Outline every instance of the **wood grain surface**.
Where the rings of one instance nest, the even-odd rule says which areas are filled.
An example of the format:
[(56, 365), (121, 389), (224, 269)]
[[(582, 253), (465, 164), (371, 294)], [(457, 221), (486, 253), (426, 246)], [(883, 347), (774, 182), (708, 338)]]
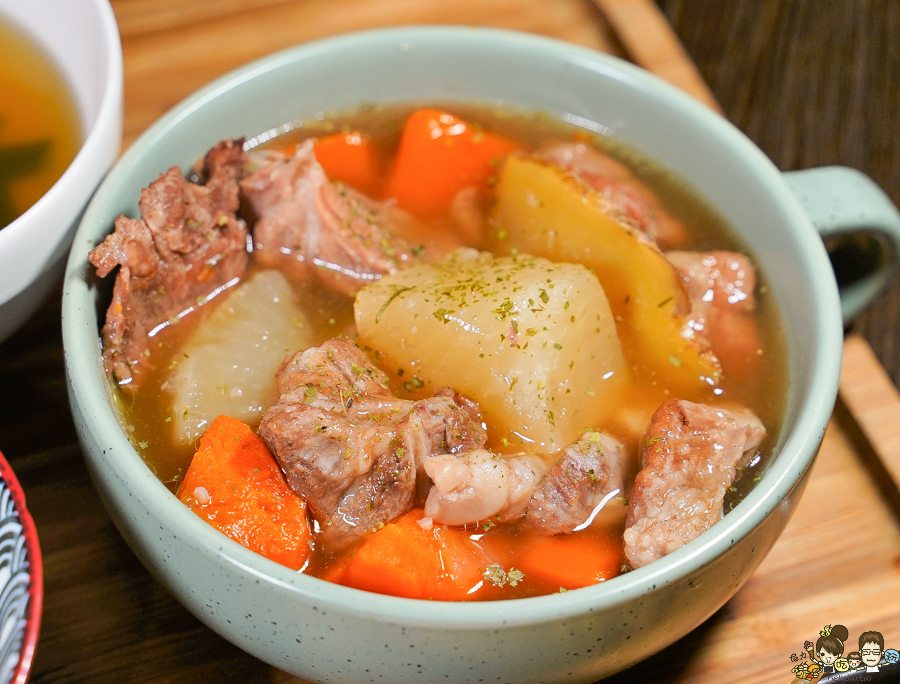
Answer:
[[(862, 319), (846, 345), (841, 397), (804, 495), (787, 530), (746, 586), (708, 622), (669, 648), (608, 682), (792, 682), (790, 657), (826, 623), (841, 622), (855, 635), (866, 629), (879, 629), (895, 648), (900, 637), (900, 581), (900, 497), (889, 477), (900, 467), (900, 399), (891, 381), (900, 379), (900, 286), (897, 282)], [(45, 612), (32, 679), (36, 683), (241, 682), (300, 682), (247, 655), (203, 626), (152, 579), (120, 538), (89, 481), (69, 415), (65, 392), (58, 291), (23, 329), (0, 346), (0, 447), (19, 476), (41, 538), (45, 571)], [(900, 45), (900, 10), (897, 3), (860, 0), (809, 2), (805, 0), (663, 0), (660, 5), (710, 89), (711, 99), (784, 170), (838, 162), (859, 168), (876, 179), (895, 201), (900, 200)], [(175, 103), (201, 85), (250, 59), (311, 38), (373, 26), (427, 22), (504, 26), (547, 34), (635, 58), (667, 60), (630, 34), (617, 36), (637, 0), (397, 0), (112, 0), (122, 31), (125, 58), (126, 144)], [(691, 74), (683, 62), (667, 74), (673, 81)]]

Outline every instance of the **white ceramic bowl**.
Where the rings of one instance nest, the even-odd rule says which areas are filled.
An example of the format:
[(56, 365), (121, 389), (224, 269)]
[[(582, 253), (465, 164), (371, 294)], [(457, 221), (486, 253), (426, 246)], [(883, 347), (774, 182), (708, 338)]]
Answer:
[[(631, 65), (573, 45), (518, 33), (462, 28), (412, 28), (356, 34), (300, 46), (249, 65), (193, 95), (150, 128), (121, 159), (96, 194), (85, 215), (70, 256), (63, 299), (63, 335), (71, 405), (91, 475), (118, 528), (148, 568), (204, 623), (247, 651), (280, 668), (314, 681), (342, 682), (591, 682), (657, 652), (703, 622), (730, 598), (754, 570), (784, 528), (824, 432), (835, 399), (841, 351), (841, 319), (836, 285), (823, 245), (798, 200), (773, 164), (731, 124), (670, 86)], [(219, 533), (184, 507), (144, 464), (122, 429), (100, 356), (99, 329), (111, 286), (91, 275), (86, 254), (111, 231), (117, 214), (136, 215), (141, 189), (174, 163), (186, 169), (220, 139), (261, 133), (295, 119), (311, 119), (319, 111), (346, 110), (365, 102), (446, 102), (454, 100), (541, 110), (612, 134), (675, 170), (710, 200), (743, 237), (761, 263), (785, 321), (784, 335), (790, 361), (784, 426), (771, 463), (756, 488), (711, 530), (663, 559), (603, 583), (567, 593), (509, 601), (458, 604), (410, 600), (359, 591), (293, 572), (252, 552)]]
[(0, 19), (18, 28), (34, 40), (51, 58), (70, 85), (81, 121), (83, 144), (72, 163), (52, 187), (30, 208), (0, 231), (0, 343), (33, 313), (47, 295), (59, 277), (79, 219), (90, 197), (118, 154), (122, 138), (122, 50), (116, 20), (108, 0), (0, 0)]

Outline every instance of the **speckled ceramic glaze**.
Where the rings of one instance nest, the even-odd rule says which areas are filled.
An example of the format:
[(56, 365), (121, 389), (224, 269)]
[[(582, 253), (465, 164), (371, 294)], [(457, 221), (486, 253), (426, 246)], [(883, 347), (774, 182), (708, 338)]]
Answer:
[[(146, 566), (201, 620), (240, 647), (278, 667), (312, 680), (326, 682), (589, 682), (631, 665), (685, 635), (718, 609), (750, 575), (784, 528), (826, 427), (835, 398), (841, 350), (841, 316), (837, 290), (823, 245), (802, 207), (771, 162), (726, 121), (664, 83), (631, 65), (573, 45), (522, 34), (463, 28), (410, 28), (355, 34), (297, 47), (243, 68), (189, 98), (147, 131), (119, 162), (95, 196), (77, 234), (66, 277), (63, 316), (65, 352), (72, 409), (91, 473), (113, 519)], [(117, 214), (136, 215), (140, 190), (173, 163), (186, 168), (221, 138), (253, 135), (323, 111), (348, 110), (366, 102), (456, 101), (542, 110), (619, 138), (680, 173), (729, 219), (759, 258), (784, 315), (790, 374), (785, 425), (775, 458), (756, 489), (715, 527), (665, 559), (601, 584), (568, 593), (514, 601), (466, 604), (415, 601), (361, 592), (292, 572), (231, 542), (182, 506), (141, 461), (120, 426), (100, 358), (98, 307), (103, 294), (87, 263), (87, 252), (110, 232)]]

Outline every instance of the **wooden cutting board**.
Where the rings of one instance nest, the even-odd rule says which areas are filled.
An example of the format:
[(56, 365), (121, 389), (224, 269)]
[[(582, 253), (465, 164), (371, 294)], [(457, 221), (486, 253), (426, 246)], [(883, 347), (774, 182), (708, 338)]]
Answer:
[[(892, 647), (900, 643), (900, 456), (900, 398), (864, 341), (853, 335), (846, 340), (840, 399), (802, 499), (784, 534), (744, 588), (709, 621), (670, 648), (609, 681), (791, 682), (791, 657), (826, 624), (843, 623), (853, 636), (872, 628), (882, 632)], [(202, 85), (236, 67), (281, 48), (336, 33), (388, 25), (435, 23), (505, 27), (553, 36), (634, 60), (717, 109), (714, 99), (658, 9), (648, 0), (411, 0), (112, 0), (122, 34), (125, 63), (125, 145), (168, 109)], [(42, 536), (47, 582), (47, 609), (35, 667), (36, 681), (196, 682), (229, 681), (301, 682), (233, 648), (186, 613), (143, 570), (118, 537), (89, 488), (82, 467), (73, 463), (74, 436), (65, 433), (58, 444), (21, 462), (25, 478), (38, 483), (27, 493)], [(0, 365), (9, 378), (35, 374), (50, 398), (62, 392), (61, 379), (47, 370), (46, 357), (23, 347), (8, 347), (18, 366)], [(52, 310), (30, 327), (41, 334), (56, 315)], [(55, 502), (61, 487), (69, 487), (66, 511)], [(54, 342), (51, 362), (61, 369), (61, 353)], [(51, 398), (42, 410), (50, 417), (59, 409)]]

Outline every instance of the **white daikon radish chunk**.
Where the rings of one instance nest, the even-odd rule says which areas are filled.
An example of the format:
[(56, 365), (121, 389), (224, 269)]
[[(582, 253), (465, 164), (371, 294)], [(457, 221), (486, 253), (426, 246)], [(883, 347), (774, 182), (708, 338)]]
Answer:
[(278, 400), (275, 372), (286, 356), (313, 344), (312, 330), (284, 276), (277, 270), (260, 271), (230, 292), (211, 314), (204, 319), (176, 357), (177, 362), (164, 385), (172, 396), (172, 425), (177, 439), (192, 442), (202, 435), (215, 418), (224, 414), (251, 424), (259, 423), (263, 411)]
[(574, 441), (584, 428), (596, 426), (615, 409), (626, 366), (609, 304), (597, 277), (585, 267), (526, 255), (498, 258), (471, 250), (459, 250), (440, 263), (411, 266), (363, 288), (356, 297), (355, 313), (360, 345), (371, 350), (372, 356), (400, 378), (406, 388), (416, 394), (427, 395), (446, 385), (481, 404), (493, 446), (535, 452), (555, 451)]

